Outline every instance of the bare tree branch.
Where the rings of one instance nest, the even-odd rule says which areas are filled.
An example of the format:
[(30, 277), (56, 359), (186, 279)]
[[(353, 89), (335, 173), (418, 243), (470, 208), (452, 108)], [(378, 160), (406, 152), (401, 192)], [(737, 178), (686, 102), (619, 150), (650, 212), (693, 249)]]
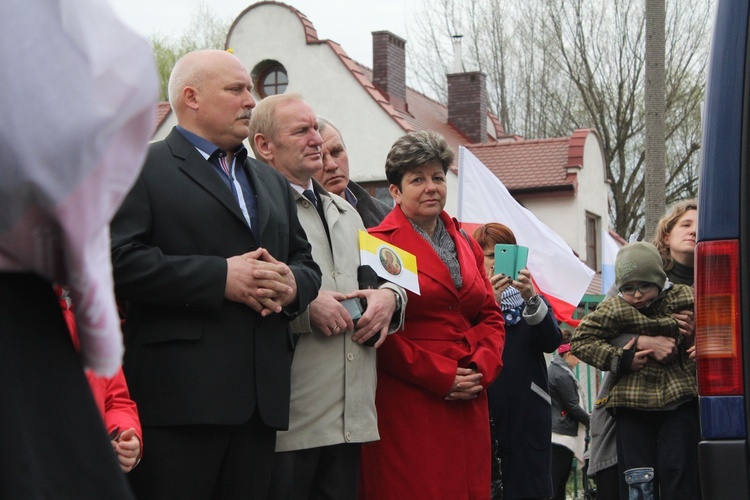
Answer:
[[(645, 110), (643, 89), (645, 65), (645, 17), (643, 0), (505, 0), (441, 0), (424, 3), (420, 39), (411, 46), (412, 59), (423, 63), (418, 75), (439, 99), (445, 99), (445, 72), (450, 65), (434, 63), (439, 60), (452, 62), (448, 27), (464, 35), (464, 59), (466, 64), (487, 74), (490, 110), (498, 116), (507, 132), (534, 138), (569, 135), (576, 128), (594, 127), (600, 134), (605, 157), (607, 176), (610, 182), (610, 220), (616, 231), (624, 236), (643, 233)], [(703, 99), (711, 15), (714, 0), (666, 0), (665, 45), (666, 61), (665, 72), (667, 203), (693, 195), (697, 189), (697, 153), (700, 147), (700, 103)]]

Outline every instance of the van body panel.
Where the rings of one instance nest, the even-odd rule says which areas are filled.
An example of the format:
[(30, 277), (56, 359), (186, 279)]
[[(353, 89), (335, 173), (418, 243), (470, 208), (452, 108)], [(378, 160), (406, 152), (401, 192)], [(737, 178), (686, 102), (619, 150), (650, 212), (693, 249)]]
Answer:
[(702, 156), (699, 194), (702, 202), (705, 197), (710, 198), (707, 203), (702, 203), (698, 212), (698, 240), (708, 240), (738, 238), (739, 234), (740, 178), (744, 107), (743, 103), (747, 37), (748, 1), (720, 1), (717, 6), (712, 42), (703, 118)]
[(746, 415), (744, 405), (744, 398), (737, 396), (716, 396), (701, 399), (700, 408), (700, 413), (702, 438), (707, 440), (712, 439), (743, 438), (747, 438), (746, 425)]
[[(703, 135), (698, 210), (698, 223), (696, 261), (696, 281), (710, 277), (709, 270), (702, 263), (701, 253), (712, 241), (731, 240), (736, 242), (736, 261), (739, 268), (729, 270), (738, 280), (733, 299), (738, 300), (739, 320), (732, 330), (732, 341), (742, 360), (739, 377), (733, 385), (727, 377), (725, 386), (740, 386), (739, 394), (721, 394), (721, 390), (704, 390), (708, 380), (730, 376), (718, 370), (722, 360), (700, 363), (717, 354), (710, 348), (719, 344), (715, 336), (720, 330), (698, 318), (696, 327), (702, 440), (699, 445), (699, 454), (702, 495), (705, 500), (750, 498), (750, 448), (748, 444), (748, 430), (750, 374), (750, 233), (748, 221), (750, 190), (748, 171), (748, 158), (750, 150), (750, 55), (748, 49), (748, 18), (750, 14), (750, 0), (717, 0), (703, 115)], [(696, 286), (696, 304), (706, 300)], [(721, 318), (726, 326), (731, 324), (728, 318)]]
[[(748, 453), (746, 440), (728, 440), (717, 442), (700, 442), (699, 447), (699, 454), (701, 458), (700, 467), (702, 494), (703, 500), (721, 500), (744, 499), (750, 498), (750, 481), (746, 464), (746, 458)], [(715, 467), (720, 463), (725, 465), (721, 467)]]

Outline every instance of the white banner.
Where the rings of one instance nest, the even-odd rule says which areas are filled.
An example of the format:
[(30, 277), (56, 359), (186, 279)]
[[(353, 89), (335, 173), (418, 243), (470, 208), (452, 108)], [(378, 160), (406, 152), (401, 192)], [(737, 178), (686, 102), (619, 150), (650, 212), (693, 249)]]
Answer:
[[(519, 245), (529, 246), (528, 268), (540, 290), (549, 300), (556, 299), (567, 304), (566, 312), (571, 313), (585, 293), (595, 273), (576, 257), (572, 250), (561, 237), (515, 200), (499, 179), (466, 148), (459, 147), (459, 177), (458, 218), (461, 223), (478, 224), (498, 222), (508, 226), (513, 232)], [(561, 316), (557, 307), (555, 313)], [(558, 319), (565, 320), (570, 318), (560, 317)]]

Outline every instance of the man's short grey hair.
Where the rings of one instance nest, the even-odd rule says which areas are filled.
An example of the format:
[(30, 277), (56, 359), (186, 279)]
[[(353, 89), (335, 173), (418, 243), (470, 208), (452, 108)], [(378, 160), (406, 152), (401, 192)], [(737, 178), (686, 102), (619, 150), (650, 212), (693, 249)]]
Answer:
[(344, 141), (343, 136), (339, 128), (330, 120), (322, 116), (317, 116), (317, 119), (319, 127), (319, 133), (322, 135), (326, 128), (330, 127), (336, 131), (341, 139), (342, 145), (346, 148), (345, 142)]
[(261, 159), (255, 147), (254, 138), (256, 134), (261, 133), (269, 140), (276, 140), (276, 122), (274, 115), (276, 107), (284, 103), (296, 100), (304, 101), (303, 97), (300, 93), (293, 92), (268, 96), (258, 102), (252, 113), (249, 125), (249, 142), (252, 148), (256, 158)]
[(405, 174), (414, 169), (432, 163), (439, 163), (446, 174), (448, 169), (452, 165), (455, 157), (454, 153), (443, 136), (433, 131), (418, 131), (407, 134), (396, 140), (387, 156), (385, 170), (389, 183), (399, 186)]

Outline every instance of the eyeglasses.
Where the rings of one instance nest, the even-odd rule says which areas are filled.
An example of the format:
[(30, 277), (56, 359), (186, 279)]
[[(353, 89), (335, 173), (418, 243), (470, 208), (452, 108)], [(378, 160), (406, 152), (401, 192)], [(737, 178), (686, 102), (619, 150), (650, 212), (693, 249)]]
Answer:
[(635, 295), (636, 291), (640, 292), (642, 296), (647, 293), (653, 289), (656, 285), (652, 283), (646, 282), (642, 282), (635, 285), (624, 285), (623, 287), (619, 288), (619, 292), (625, 295), (631, 296)]

